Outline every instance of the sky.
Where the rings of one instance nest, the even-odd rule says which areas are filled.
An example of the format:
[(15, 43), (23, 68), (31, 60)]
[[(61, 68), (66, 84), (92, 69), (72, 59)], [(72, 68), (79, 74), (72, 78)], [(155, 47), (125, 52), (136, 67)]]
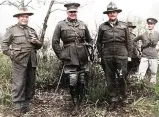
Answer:
[[(122, 12), (118, 14), (118, 19), (124, 21), (134, 21), (135, 17), (137, 17), (142, 18), (145, 22), (148, 17), (153, 17), (159, 20), (159, 8), (158, 10), (159, 5), (159, 1), (157, 0), (67, 0), (69, 1), (62, 0), (58, 0), (58, 2), (76, 2), (80, 3), (82, 7), (81, 6), (78, 10), (78, 18), (86, 23), (90, 31), (91, 32), (95, 32), (100, 24), (108, 20), (108, 16), (102, 13), (107, 10), (107, 6), (109, 3), (111, 1), (115, 3), (119, 9), (122, 9)], [(29, 21), (29, 25), (35, 29), (36, 29), (38, 33), (42, 27), (43, 22), (51, 0), (45, 0), (48, 1), (44, 4), (46, 5), (41, 5), (37, 4), (36, 0), (33, 0), (32, 4), (31, 4), (34, 9), (29, 8), (30, 11), (34, 13), (34, 15), (30, 17)], [(46, 31), (46, 36), (47, 38), (51, 38), (53, 34), (55, 27), (59, 21), (66, 19), (67, 15), (66, 14), (66, 8), (62, 5), (64, 4), (54, 4), (51, 10), (55, 10), (56, 11), (52, 12), (49, 18), (48, 25), (48, 27)], [(1, 5), (0, 8), (0, 34), (4, 34), (7, 28), (17, 23), (17, 19), (12, 17), (16, 12), (17, 14), (17, 8), (16, 8), (12, 6)], [(158, 30), (159, 32), (159, 22), (156, 26), (156, 30)], [(14, 2), (17, 0), (10, 0)], [(25, 0), (26, 2), (31, 0)], [(54, 9), (62, 9), (60, 10), (56, 10)], [(0, 0), (0, 4), (2, 0)]]

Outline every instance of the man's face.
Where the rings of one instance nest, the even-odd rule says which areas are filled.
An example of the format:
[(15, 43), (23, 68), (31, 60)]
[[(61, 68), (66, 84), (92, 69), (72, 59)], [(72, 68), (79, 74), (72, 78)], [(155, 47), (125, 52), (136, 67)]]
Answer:
[(155, 24), (151, 23), (148, 23), (148, 29), (150, 30), (154, 29)]
[(118, 12), (116, 11), (111, 11), (113, 12), (108, 12), (108, 14), (107, 14), (109, 18), (109, 20), (113, 21), (117, 19)]
[(19, 17), (18, 15), (18, 20), (21, 25), (27, 25), (29, 20), (29, 15), (20, 15)]
[(72, 20), (78, 19), (77, 18), (77, 11), (67, 11), (68, 18)]

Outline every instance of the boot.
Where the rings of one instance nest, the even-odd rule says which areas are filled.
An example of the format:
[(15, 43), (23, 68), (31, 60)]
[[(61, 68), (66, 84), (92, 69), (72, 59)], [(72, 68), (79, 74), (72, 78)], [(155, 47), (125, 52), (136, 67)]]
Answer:
[(23, 114), (21, 109), (14, 109), (12, 112), (13, 117), (21, 117)]
[(76, 96), (75, 86), (69, 86), (70, 88), (70, 92), (72, 100), (74, 105), (76, 105), (75, 95)]
[(107, 111), (113, 111), (117, 108), (119, 99), (118, 96), (114, 96), (116, 97), (111, 97), (111, 101), (107, 108)]
[(80, 84), (79, 90), (80, 88), (79, 93), (79, 102), (78, 100), (80, 106), (83, 100), (84, 94), (84, 84)]
[(120, 95), (120, 105), (123, 107), (125, 107), (129, 102), (128, 98), (127, 100), (127, 95)]

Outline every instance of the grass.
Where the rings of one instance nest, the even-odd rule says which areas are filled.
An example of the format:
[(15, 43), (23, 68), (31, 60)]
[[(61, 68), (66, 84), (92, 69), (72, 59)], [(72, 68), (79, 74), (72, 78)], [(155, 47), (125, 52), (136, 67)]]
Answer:
[(7, 56), (3, 55), (0, 51), (0, 64), (1, 62), (0, 67), (0, 105), (4, 105), (11, 106), (11, 84), (10, 86), (11, 80), (11, 62), (10, 60)]
[[(129, 114), (125, 112), (124, 113), (120, 112), (118, 112), (122, 114), (126, 117), (130, 117), (128, 116), (132, 115), (135, 117), (158, 117), (159, 115), (159, 82), (155, 87), (147, 82), (136, 83), (136, 81), (132, 79), (132, 83), (129, 87), (129, 95), (132, 99), (132, 103), (123, 108), (125, 109), (124, 110), (129, 112)], [(88, 104), (84, 111), (85, 115), (87, 115), (87, 117), (107, 117), (115, 115), (115, 113), (112, 113), (106, 112), (104, 105), (106, 105), (107, 92), (106, 87), (106, 82), (104, 76), (104, 74), (100, 65), (96, 64), (93, 64), (90, 71), (91, 72), (87, 75), (89, 76), (87, 80), (87, 97), (86, 97)], [(37, 68), (37, 80), (36, 85), (38, 89), (44, 89), (42, 90), (49, 89), (55, 89), (56, 86), (60, 76), (61, 68), (60, 62), (56, 57), (48, 56), (50, 57), (40, 58), (38, 60), (39, 64)], [(0, 105), (0, 111), (3, 112), (3, 110), (11, 109), (12, 102), (11, 101), (11, 62), (9, 58), (1, 53), (0, 51)]]

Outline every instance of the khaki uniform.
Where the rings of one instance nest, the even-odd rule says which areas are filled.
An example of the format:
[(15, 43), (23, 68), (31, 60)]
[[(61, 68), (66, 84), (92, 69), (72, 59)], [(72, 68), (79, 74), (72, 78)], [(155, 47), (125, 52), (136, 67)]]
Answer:
[[(131, 40), (127, 26), (124, 22), (118, 21), (113, 25), (108, 21), (100, 25), (98, 33), (97, 44), (99, 55), (101, 58), (101, 62), (103, 69), (104, 70), (108, 86), (108, 92), (111, 97), (118, 97), (119, 95), (124, 96), (125, 96), (126, 86), (126, 82), (125, 82), (127, 74), (127, 67), (128, 57), (131, 57), (132, 53), (132, 40)], [(118, 79), (117, 81), (116, 75), (117, 73)]]
[[(88, 51), (86, 47), (85, 48), (84, 43), (92, 43), (92, 39), (88, 30), (87, 26), (81, 21), (77, 20), (73, 22), (72, 22), (67, 19), (66, 20), (60, 21), (57, 25), (54, 32), (52, 40), (52, 46), (58, 58), (63, 61), (65, 67), (64, 72), (67, 73), (68, 73), (70, 82), (70, 92), (72, 96), (76, 95), (74, 93), (76, 92), (78, 96), (79, 94), (79, 92), (84, 92), (78, 90), (83, 90), (84, 86), (84, 82), (86, 67), (88, 63)], [(60, 41), (61, 39), (63, 43), (63, 47), (60, 47)], [(76, 89), (75, 87), (76, 85)]]
[(37, 64), (36, 49), (37, 49), (41, 48), (42, 44), (31, 44), (30, 41), (30, 35), (34, 35), (38, 40), (38, 37), (34, 29), (28, 26), (24, 27), (19, 24), (16, 24), (7, 29), (4, 38), (2, 42), (2, 49), (3, 53), (10, 57), (12, 62), (13, 67), (11, 68), (13, 69), (12, 76), (12, 97), (14, 104), (14, 108), (20, 108), (24, 106), (28, 106), (29, 101), (33, 98), (34, 93), (35, 89), (35, 73)]
[[(90, 36), (89, 32), (86, 25), (81, 21), (77, 20), (76, 22), (69, 22), (66, 18), (66, 20), (59, 22), (55, 29), (54, 34), (52, 40), (52, 46), (58, 58), (64, 62), (65, 68), (65, 73), (75, 72), (73, 73), (76, 74), (77, 68), (80, 70), (85, 69), (87, 64), (88, 64), (88, 54), (87, 50), (83, 45), (85, 42), (90, 43), (92, 42), (92, 40)], [(77, 81), (77, 77), (75, 81), (76, 82), (72, 82), (72, 80), (70, 80), (70, 85), (75, 85)], [(62, 40), (63, 44), (63, 48), (61, 48), (59, 44), (60, 44), (60, 39)]]
[(145, 75), (148, 68), (150, 69), (151, 73), (151, 80), (149, 80), (153, 83), (156, 83), (156, 76), (158, 67), (157, 60), (158, 56), (156, 48), (156, 46), (159, 40), (159, 32), (154, 31), (152, 32), (147, 32), (147, 30), (144, 34), (140, 35), (133, 40), (136, 42), (139, 40), (143, 41), (142, 42), (142, 47), (141, 45), (142, 50), (141, 61), (140, 60), (139, 71), (139, 76), (140, 74), (139, 78), (142, 79), (143, 79)]

